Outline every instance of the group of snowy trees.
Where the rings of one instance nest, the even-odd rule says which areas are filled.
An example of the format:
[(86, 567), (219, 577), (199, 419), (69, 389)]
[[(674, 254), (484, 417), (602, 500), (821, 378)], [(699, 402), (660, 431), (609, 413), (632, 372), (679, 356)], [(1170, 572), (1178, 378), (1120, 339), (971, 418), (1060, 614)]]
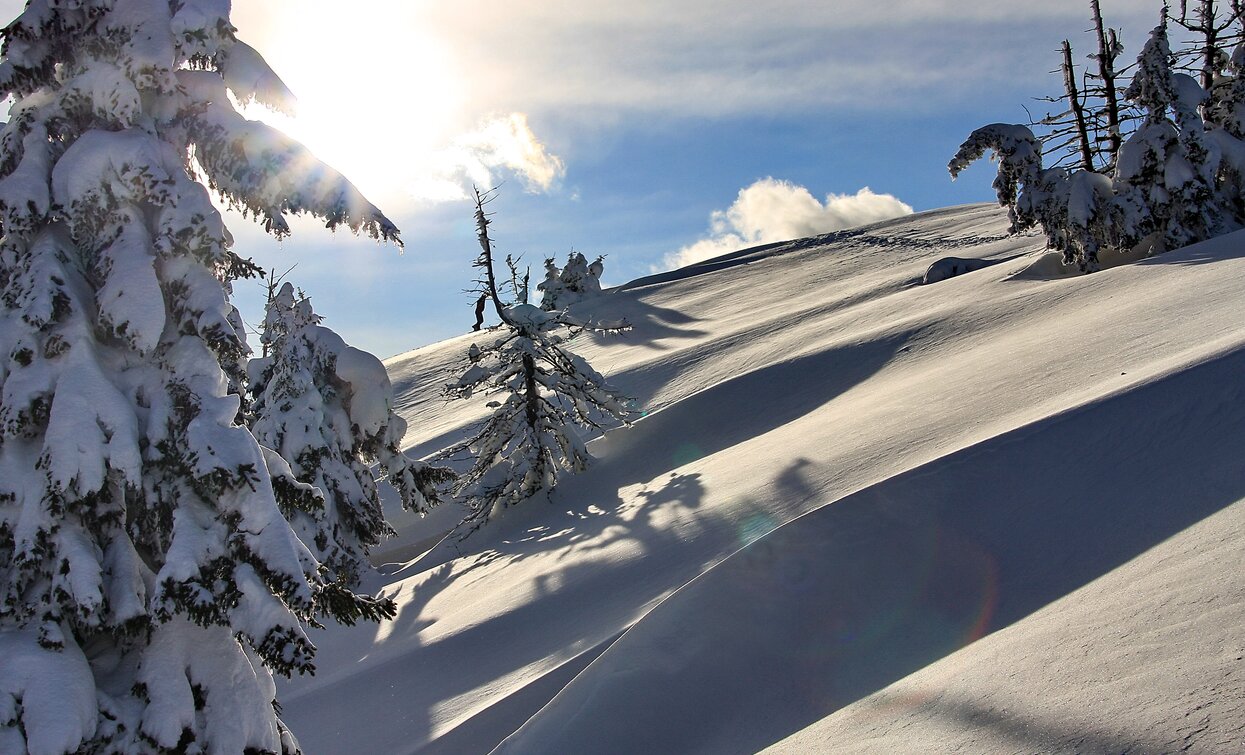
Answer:
[[(1009, 209), (1013, 232), (1041, 226), (1050, 247), (1063, 253), (1064, 263), (1088, 272), (1098, 269), (1100, 252), (1153, 254), (1245, 227), (1245, 48), (1242, 44), (1242, 5), (1235, 0), (1224, 10), (1213, 0), (1199, 0), (1193, 8), (1183, 4), (1174, 18), (1166, 7), (1131, 69), (1117, 70), (1114, 63), (1122, 51), (1115, 30), (1104, 29), (1099, 3), (1092, 1), (1099, 47), (1091, 86), (1078, 87), (1069, 45), (1065, 42), (1066, 113), (1039, 122), (1050, 129), (1039, 136), (1023, 125), (992, 124), (973, 131), (948, 166), (953, 177), (988, 151), (995, 155), (999, 170), (994, 184), (999, 202)], [(1195, 35), (1190, 47), (1173, 52), (1169, 36), (1173, 25)], [(1053, 153), (1056, 158), (1053, 168), (1043, 164)]]
[(600, 280), (604, 267), (604, 257), (599, 257), (590, 264), (582, 253), (570, 252), (565, 266), (559, 270), (552, 258), (547, 258), (545, 262), (546, 278), (536, 287), (543, 292), (541, 308), (547, 311), (561, 310), (600, 293), (602, 289)]
[[(326, 618), (348, 624), (393, 616), (394, 604), (355, 593), (370, 547), (391, 531), (384, 518), (373, 470), (377, 468), (407, 507), (423, 513), (455, 475), (406, 457), (399, 448), (407, 426), (393, 411), (392, 387), (379, 359), (344, 344), (289, 284), (271, 290), (262, 334), (263, 356), (252, 359), (240, 315), (231, 302), (232, 285), (263, 272), (237, 253), (209, 192), (281, 237), (289, 233), (286, 215), (302, 212), (400, 246), (399, 230), (344, 178), (281, 133), (239, 114), (236, 102), (288, 109), (290, 93), (257, 52), (236, 37), (228, 0), (33, 0), (3, 32), (0, 97), (12, 97), (10, 120), (0, 126), (0, 707), (0, 752), (298, 752), (298, 744), (279, 719), (272, 673), (314, 672), (314, 647), (306, 631)], [(508, 394), (491, 419), (461, 447), (477, 454), (455, 487), (475, 528), (498, 509), (554, 487), (559, 469), (580, 470), (589, 458), (571, 423), (626, 418), (615, 390), (564, 345), (565, 334), (589, 326), (520, 302), (503, 307), (494, 280), (483, 205), (477, 216), (491, 296), (504, 326), (493, 342), (472, 349), (472, 367), (449, 391), (460, 396), (496, 390)], [(579, 255), (558, 276), (561, 294), (599, 289), (600, 268)]]

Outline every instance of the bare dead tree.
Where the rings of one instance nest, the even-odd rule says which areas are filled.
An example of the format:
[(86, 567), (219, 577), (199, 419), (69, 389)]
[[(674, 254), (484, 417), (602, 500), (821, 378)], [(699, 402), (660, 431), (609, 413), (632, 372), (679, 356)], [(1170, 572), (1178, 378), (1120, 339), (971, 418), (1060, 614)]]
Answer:
[(1172, 19), (1175, 23), (1199, 38), (1198, 44), (1192, 51), (1191, 57), (1199, 63), (1200, 85), (1210, 94), (1216, 85), (1217, 76), (1226, 68), (1229, 54), (1227, 47), (1241, 40), (1241, 32), (1229, 33), (1233, 26), (1242, 20), (1242, 0), (1230, 0), (1227, 14), (1221, 16), (1216, 0), (1198, 0), (1191, 16), (1187, 0), (1182, 0), (1179, 17)]
[(481, 270), (482, 277), (476, 279), (473, 292), (486, 294), (491, 301), (498, 316), (504, 323), (513, 325), (507, 317), (504, 306), (500, 298), (494, 269), (493, 256), (494, 252), (488, 229), (491, 223), (489, 215), (484, 208), (495, 199), (494, 189), (484, 192), (473, 186), (476, 203), (475, 219), (477, 228), (477, 238), (482, 251), (472, 265)]
[(1115, 29), (1106, 27), (1104, 23), (1099, 0), (1090, 0), (1094, 23), (1094, 31), (1098, 45), (1098, 53), (1090, 57), (1098, 63), (1098, 78), (1100, 91), (1104, 104), (1102, 115), (1105, 120), (1105, 135), (1099, 136), (1097, 142), (1106, 144), (1107, 164), (1114, 165), (1120, 146), (1123, 141), (1116, 62), (1123, 49)]
[(1096, 123), (1095, 113), (1087, 104), (1088, 86), (1078, 86), (1078, 79), (1081, 75), (1074, 63), (1070, 40), (1064, 40), (1060, 48), (1061, 61), (1059, 69), (1050, 73), (1060, 73), (1064, 85), (1062, 95), (1036, 98), (1041, 102), (1061, 106), (1061, 110), (1048, 112), (1039, 120), (1030, 119), (1029, 125), (1034, 131), (1040, 141), (1049, 166), (1076, 167), (1096, 172), (1095, 157), (1097, 153), (1095, 140), (1091, 138), (1090, 133)]
[(1039, 138), (1049, 166), (1076, 167), (1096, 172), (1108, 172), (1114, 167), (1119, 149), (1138, 115), (1135, 109), (1122, 102), (1122, 90), (1127, 87), (1131, 66), (1120, 67), (1117, 63), (1124, 50), (1117, 30), (1107, 26), (1103, 17), (1100, 0), (1091, 0), (1095, 52), (1087, 57), (1094, 62), (1080, 71), (1076, 65), (1070, 40), (1065, 40), (1060, 47), (1061, 65), (1053, 74), (1060, 73), (1064, 90), (1060, 96), (1037, 98), (1043, 102), (1060, 105), (1062, 110), (1048, 113), (1039, 120), (1030, 119), (1028, 125)]
[(1062, 44), (1063, 58), (1063, 68), (1066, 96), (1068, 103), (1081, 153), (1081, 161), (1083, 169), (1091, 172), (1095, 170), (1093, 152), (1088, 131), (1086, 109), (1077, 86), (1077, 74), (1073, 64), (1071, 41), (1065, 39)]

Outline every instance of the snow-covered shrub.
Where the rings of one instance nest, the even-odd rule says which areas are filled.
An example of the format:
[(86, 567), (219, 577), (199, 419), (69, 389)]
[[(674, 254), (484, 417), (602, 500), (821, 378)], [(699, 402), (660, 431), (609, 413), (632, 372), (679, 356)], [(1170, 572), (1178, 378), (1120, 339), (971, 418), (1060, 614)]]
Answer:
[(0, 752), (294, 752), (298, 746), (277, 717), (271, 672), (311, 672), (314, 649), (303, 628), (325, 614), (351, 621), (391, 614), (392, 604), (356, 596), (330, 580), (281, 515), (264, 451), (240, 420), (248, 349), (239, 315), (230, 303), (231, 283), (258, 270), (231, 249), (232, 240), (198, 174), (228, 202), (258, 216), (276, 234), (286, 233), (285, 213), (308, 211), (328, 222), (397, 242), (397, 229), (344, 179), (283, 135), (237, 114), (230, 99), (284, 106), (289, 94), (257, 53), (235, 38), (227, 3), (216, 0), (33, 0), (3, 32), (0, 95), (14, 98), (9, 120), (0, 130)]
[(423, 513), (437, 502), (436, 483), (446, 480), (446, 472), (407, 458), (400, 449), (407, 423), (393, 411), (393, 391), (383, 364), (372, 355), (348, 346), (335, 332), (321, 325), (307, 297), (296, 297), (293, 286), (287, 283), (269, 300), (262, 338), (270, 355), (249, 362), (253, 396), (251, 428), (259, 442), (287, 462), (295, 480), (313, 486), (317, 493), (310, 497), (300, 488), (289, 489), (289, 496), (278, 486), (278, 503), (304, 543), (311, 547), (319, 561), (332, 569), (336, 578), (353, 587), (366, 564), (367, 549), (392, 532), (384, 517), (371, 465), (376, 463), (407, 508)]
[(560, 310), (578, 302), (601, 293), (602, 289), (600, 280), (604, 266), (603, 257), (599, 257), (590, 264), (582, 253), (570, 252), (566, 265), (560, 271), (551, 257), (545, 260), (546, 278), (536, 287), (543, 292), (541, 308), (548, 311)]
[(457, 480), (452, 493), (467, 506), (464, 537), (506, 508), (555, 489), (561, 471), (576, 473), (585, 469), (591, 460), (578, 427), (603, 429), (608, 425), (627, 421), (628, 413), (623, 396), (581, 357), (565, 346), (568, 339), (584, 329), (615, 332), (630, 327), (625, 323), (595, 325), (574, 319), (563, 311), (551, 313), (526, 303), (505, 307), (497, 294), (492, 265), (492, 249), (482, 197), (478, 196), (476, 217), (482, 251), (475, 264), (485, 270), (487, 291), (504, 326), (482, 345), (473, 343), (468, 352), (469, 365), (457, 382), (445, 386), (450, 398), (465, 399), (481, 394), (501, 397), (489, 403), (495, 410), (485, 423), (466, 440), (442, 452), (443, 459), (470, 454), (473, 466)]

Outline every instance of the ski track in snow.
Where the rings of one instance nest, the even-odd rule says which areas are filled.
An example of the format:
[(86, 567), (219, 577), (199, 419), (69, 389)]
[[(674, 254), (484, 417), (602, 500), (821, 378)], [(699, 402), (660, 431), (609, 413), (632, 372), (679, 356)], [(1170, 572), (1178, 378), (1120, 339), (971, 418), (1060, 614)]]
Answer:
[[(752, 249), (627, 285), (576, 311), (632, 321), (634, 331), (610, 338), (578, 337), (572, 346), (637, 401), (642, 418), (589, 444), (599, 461), (588, 473), (564, 480), (551, 505), (529, 501), (460, 545), (434, 543), (457, 517), (449, 505), (420, 520), (391, 511), (400, 536), (373, 554), (378, 562), (422, 558), (382, 569), (371, 584), (400, 603), (394, 622), (318, 633), (317, 676), (280, 682), (284, 717), (308, 752), (487, 752), (508, 735), (506, 752), (776, 751), (1240, 751), (1245, 685), (1240, 671), (1243, 561), (1245, 386), (1245, 235), (1237, 234), (1131, 266), (1060, 280), (1012, 280), (1041, 245), (1035, 237), (1006, 237), (1002, 210), (977, 205), (924, 213), (853, 231)], [(452, 442), (484, 416), (483, 400), (447, 404), (438, 393), (465, 358), (470, 334), (393, 358), (388, 365), (414, 454), (426, 454)], [(930, 286), (914, 286), (930, 263), (946, 255), (1004, 261)]]

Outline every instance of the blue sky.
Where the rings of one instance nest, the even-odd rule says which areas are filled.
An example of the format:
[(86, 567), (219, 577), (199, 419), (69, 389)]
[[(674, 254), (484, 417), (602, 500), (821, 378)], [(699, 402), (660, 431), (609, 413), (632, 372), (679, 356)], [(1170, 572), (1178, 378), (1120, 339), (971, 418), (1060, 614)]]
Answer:
[[(717, 244), (731, 243), (728, 208), (759, 179), (776, 178), (745, 214), (758, 239), (801, 225), (766, 224), (786, 211), (781, 202), (799, 199), (814, 216), (830, 194), (853, 197), (864, 187), (917, 210), (992, 199), (990, 166), (978, 165), (953, 184), (944, 166), (971, 129), (992, 121), (1022, 122), (1032, 97), (1057, 91), (1058, 44), (1065, 36), (1089, 53), (1087, 1), (910, 0), (809, 3), (804, 0), (617, 1), (379, 0), (243, 0), (233, 4), (238, 35), (258, 49), (300, 98), (296, 120), (247, 110), (282, 127), (348, 176), (402, 228), (406, 252), (326, 230), (312, 219), (296, 223), (293, 237), (279, 244), (238, 216), (227, 218), (240, 253), (278, 271), (297, 265), (289, 278), (308, 293), (327, 324), (353, 344), (383, 357), (466, 331), (473, 318), (467, 295), (476, 250), (470, 204), (462, 197), (472, 181), (501, 185), (494, 205), (496, 244), (502, 253), (524, 254), (537, 279), (545, 256), (606, 254), (606, 282), (620, 283), (668, 264), (675, 254), (711, 237), (717, 213)], [(1109, 23), (1122, 29), (1129, 58), (1158, 18), (1158, 3), (1103, 0)], [(260, 319), (260, 286), (242, 281), (235, 294), (248, 322)], [(0, 12), (14, 17), (23, 3), (0, 0)]]

